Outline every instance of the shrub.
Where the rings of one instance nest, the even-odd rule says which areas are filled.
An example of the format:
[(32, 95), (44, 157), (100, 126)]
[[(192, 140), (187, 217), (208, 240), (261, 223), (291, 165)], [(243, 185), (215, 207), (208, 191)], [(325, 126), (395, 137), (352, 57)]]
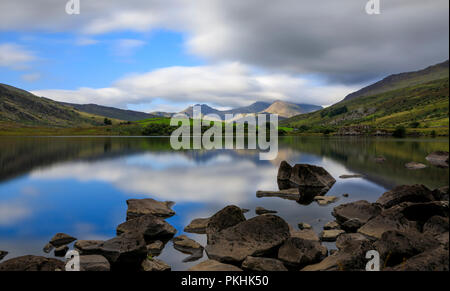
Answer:
[(393, 133), (394, 138), (395, 137), (402, 138), (406, 136), (406, 131), (405, 127), (401, 126), (397, 126)]

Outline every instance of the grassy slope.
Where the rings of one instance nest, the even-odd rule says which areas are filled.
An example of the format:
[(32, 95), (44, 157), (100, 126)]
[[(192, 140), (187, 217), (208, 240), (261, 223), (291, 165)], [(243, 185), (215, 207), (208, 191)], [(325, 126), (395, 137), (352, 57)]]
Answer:
[(95, 115), (102, 116), (114, 119), (122, 120), (127, 121), (136, 121), (144, 119), (156, 117), (155, 115), (150, 114), (136, 111), (119, 109), (117, 108), (104, 106), (93, 104), (77, 104), (65, 103), (59, 102), (59, 104), (75, 109), (77, 111)]

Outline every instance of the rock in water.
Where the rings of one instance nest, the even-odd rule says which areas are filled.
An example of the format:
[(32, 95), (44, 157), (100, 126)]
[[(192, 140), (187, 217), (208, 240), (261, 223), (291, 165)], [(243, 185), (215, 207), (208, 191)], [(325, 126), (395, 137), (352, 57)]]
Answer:
[(179, 251), (183, 253), (191, 254), (192, 255), (184, 260), (182, 261), (184, 262), (188, 262), (197, 260), (203, 257), (203, 252), (204, 248), (200, 244), (184, 235), (182, 235), (173, 239), (174, 248)]
[(184, 228), (184, 232), (202, 234), (206, 234), (206, 229), (210, 218), (198, 218), (193, 220), (192, 220), (189, 225)]
[(177, 232), (175, 228), (168, 223), (163, 219), (159, 217), (155, 216), (151, 214), (147, 214), (138, 217), (134, 219), (128, 220), (117, 227), (117, 234), (119, 235), (123, 233), (130, 232), (136, 232), (142, 234), (146, 240), (152, 240), (164, 238), (170, 238), (174, 236), (176, 232)]
[(141, 266), (144, 271), (171, 271), (171, 267), (169, 265), (162, 261), (154, 258), (150, 259), (151, 258), (147, 258), (142, 262)]
[(280, 190), (299, 187), (311, 187), (330, 188), (336, 181), (324, 168), (312, 165), (306, 164), (297, 164), (292, 168), (287, 162), (283, 161), (280, 165), (277, 177), (278, 184)]
[(83, 255), (81, 256), (80, 257), (80, 270), (83, 271), (110, 271), (110, 265), (108, 261), (105, 257), (98, 255)]
[(431, 164), (438, 167), (447, 168), (449, 167), (449, 152), (445, 151), (437, 151), (433, 152), (426, 157), (426, 160)]
[(267, 258), (255, 257), (248, 256), (243, 262), (242, 264), (242, 268), (247, 270), (256, 271), (288, 271), (288, 269), (284, 266), (282, 262), (276, 259), (271, 258)]
[(163, 242), (159, 240), (157, 240), (147, 245), (147, 250), (149, 255), (150, 254), (152, 256), (156, 256), (160, 255), (164, 247), (165, 246)]
[(51, 245), (57, 248), (58, 247), (69, 244), (77, 239), (65, 233), (57, 233), (49, 242)]
[(188, 271), (226, 271), (228, 272), (241, 271), (243, 270), (233, 265), (227, 264), (222, 263), (214, 260), (206, 260), (188, 269)]
[(369, 203), (370, 202), (363, 200), (358, 201), (339, 205), (334, 208), (332, 214), (336, 219), (336, 220), (340, 225), (348, 220), (356, 218), (360, 220), (362, 223), (366, 223), (370, 219), (376, 216), (381, 213), (381, 207), (377, 205)]
[(405, 165), (405, 166), (407, 169), (414, 170), (422, 169), (427, 167), (426, 165), (421, 163), (415, 162), (410, 162), (406, 164)]
[(208, 240), (208, 244), (205, 248), (209, 258), (223, 262), (229, 262), (240, 263), (248, 256), (262, 256), (283, 243), (290, 236), (289, 227), (285, 221), (279, 217), (271, 214), (258, 216), (218, 232), (212, 234)]
[(6, 251), (0, 250), (0, 261), (8, 255), (8, 252)]
[(384, 193), (376, 202), (384, 208), (389, 208), (400, 203), (405, 202), (429, 202), (434, 200), (433, 192), (423, 185), (401, 185), (403, 186), (398, 186), (391, 190)]
[(104, 243), (104, 241), (98, 240), (79, 240), (74, 244), (74, 248), (82, 255), (96, 254), (99, 251), (100, 245)]
[(47, 271), (64, 270), (65, 266), (65, 263), (59, 260), (50, 258), (42, 257), (38, 256), (26, 255), (27, 256), (16, 257), (0, 263), (0, 271)]
[(262, 207), (256, 207), (255, 209), (255, 213), (258, 215), (266, 214), (270, 213), (273, 214), (277, 213), (277, 211), (271, 210), (266, 209)]
[(286, 189), (278, 191), (257, 191), (256, 193), (256, 197), (260, 198), (265, 197), (278, 197), (283, 199), (299, 201), (301, 197), (299, 188), (288, 188), (290, 189)]
[(48, 243), (43, 247), (43, 251), (46, 253), (50, 253), (54, 248), (54, 246), (52, 244)]
[(127, 220), (133, 219), (144, 215), (151, 214), (158, 217), (167, 218), (175, 215), (175, 211), (170, 208), (175, 203), (169, 201), (163, 202), (157, 201), (148, 197), (147, 199), (130, 199), (126, 201), (128, 206), (127, 215)]
[(323, 226), (324, 230), (340, 229), (338, 228), (340, 228), (338, 223), (335, 221), (331, 221), (327, 223)]
[(340, 176), (339, 177), (339, 178), (344, 179), (356, 178), (360, 178), (364, 176), (360, 174), (345, 174)]
[(324, 206), (332, 203), (338, 200), (338, 197), (334, 196), (317, 196), (313, 198), (319, 205)]
[(311, 225), (308, 224), (303, 222), (299, 222), (301, 223), (298, 223), (298, 228), (301, 230), (308, 229), (312, 229)]
[(325, 257), (327, 253), (327, 249), (318, 242), (297, 238), (293, 237), (286, 240), (280, 248), (278, 252), (278, 258), (286, 264), (292, 267), (300, 267), (319, 262)]
[(339, 235), (345, 233), (345, 231), (338, 229), (331, 229), (329, 230), (325, 230), (321, 233), (320, 238), (322, 241), (333, 242), (337, 239)]
[(224, 208), (215, 214), (209, 219), (206, 231), (208, 238), (209, 242), (209, 237), (213, 234), (225, 229), (236, 225), (241, 222), (245, 221), (246, 219), (242, 212), (241, 208), (231, 205)]

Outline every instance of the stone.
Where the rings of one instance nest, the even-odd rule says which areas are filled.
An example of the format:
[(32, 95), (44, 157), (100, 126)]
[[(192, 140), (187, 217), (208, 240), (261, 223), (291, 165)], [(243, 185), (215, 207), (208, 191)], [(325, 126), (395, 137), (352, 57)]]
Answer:
[(154, 258), (147, 258), (142, 262), (141, 266), (143, 271), (171, 271), (171, 267), (169, 265), (162, 261)]
[(426, 160), (431, 164), (438, 167), (447, 168), (449, 167), (449, 152), (445, 151), (437, 151), (430, 153), (426, 158)]
[(110, 264), (106, 258), (100, 255), (81, 255), (80, 258), (80, 271), (110, 271)]
[(442, 201), (432, 201), (434, 202), (420, 203), (408, 203), (408, 202), (400, 204), (398, 207), (405, 218), (412, 221), (416, 221), (420, 223), (424, 223), (433, 216), (438, 215), (436, 216), (449, 217), (449, 203)]
[(308, 224), (303, 222), (299, 222), (301, 223), (298, 223), (298, 228), (301, 230), (308, 229), (312, 229), (311, 225)]
[(288, 270), (280, 260), (269, 258), (256, 257), (248, 256), (243, 262), (241, 267), (246, 270), (255, 271), (288, 271)]
[(362, 223), (366, 223), (370, 219), (376, 216), (381, 213), (381, 207), (377, 205), (368, 202), (364, 200), (354, 202), (338, 205), (340, 206), (335, 207), (332, 213), (338, 223), (341, 224), (349, 220), (354, 218), (359, 219)]
[(307, 240), (315, 241), (319, 241), (319, 237), (318, 236), (313, 229), (310, 229), (296, 230), (291, 227), (290, 228), (290, 235), (291, 237), (295, 237)]
[(46, 253), (50, 253), (54, 248), (54, 246), (52, 244), (48, 243), (43, 247), (43, 251)]
[(224, 271), (228, 272), (241, 271), (243, 270), (231, 264), (226, 264), (219, 262), (215, 260), (206, 260), (188, 269), (187, 271)]
[(370, 241), (367, 237), (359, 233), (343, 233), (337, 237), (336, 243), (336, 247), (339, 249), (344, 249), (344, 248), (348, 243), (356, 241)]
[(396, 266), (389, 268), (383, 270), (390, 271), (444, 271), (449, 272), (449, 251), (448, 247), (441, 246), (434, 249), (431, 249), (407, 259), (406, 261)]
[(362, 176), (364, 175), (356, 174), (347, 174), (339, 176), (339, 178), (343, 179), (358, 178), (364, 177)]
[(189, 224), (189, 225), (184, 228), (184, 232), (200, 234), (206, 234), (206, 229), (210, 218), (199, 218), (192, 220)]
[(257, 216), (233, 226), (212, 234), (205, 249), (209, 258), (223, 262), (241, 263), (247, 256), (263, 256), (282, 244), (286, 239), (290, 237), (289, 226), (281, 217), (270, 214)]
[(357, 230), (364, 224), (357, 218), (354, 218), (350, 219), (341, 224), (341, 228), (345, 231), (351, 233), (357, 232)]
[(340, 228), (339, 224), (335, 221), (331, 221), (327, 223), (326, 223), (323, 228), (325, 230), (340, 229)]
[(163, 242), (159, 240), (157, 240), (147, 245), (146, 247), (149, 255), (153, 256), (157, 256), (160, 255), (164, 247), (165, 246)]
[(184, 253), (191, 254), (191, 256), (183, 260), (183, 262), (188, 262), (197, 260), (203, 257), (203, 252), (204, 248), (200, 244), (193, 240), (189, 238), (185, 235), (181, 235), (173, 239), (173, 244), (175, 249), (179, 251)]
[(0, 250), (0, 261), (4, 259), (8, 254), (8, 252), (6, 251)]
[(266, 209), (262, 207), (256, 207), (255, 209), (255, 213), (258, 215), (266, 214), (270, 213), (272, 214), (277, 213), (277, 211), (271, 210)]
[(334, 242), (340, 234), (345, 233), (345, 231), (338, 229), (332, 229), (328, 230), (324, 230), (320, 235), (320, 239), (321, 241)]
[(338, 197), (334, 196), (317, 196), (313, 198), (319, 205), (324, 206), (332, 203), (338, 200)]
[(81, 255), (86, 255), (98, 253), (99, 249), (100, 249), (100, 245), (104, 243), (104, 241), (100, 240), (79, 240), (75, 242), (74, 247)]
[(209, 220), (206, 230), (208, 237), (208, 242), (210, 236), (212, 234), (236, 225), (246, 220), (246, 219), (242, 212), (241, 208), (231, 205), (224, 208), (212, 216)]
[(405, 202), (429, 202), (434, 200), (433, 192), (423, 185), (415, 185), (406, 185), (398, 186), (391, 190), (384, 193), (384, 194), (375, 202), (379, 204), (384, 208), (389, 208), (400, 203)]
[(298, 201), (301, 197), (299, 188), (287, 188), (289, 189), (285, 189), (278, 191), (257, 191), (255, 195), (259, 198), (266, 197), (276, 197), (284, 199)]
[(427, 166), (424, 164), (416, 162), (410, 162), (405, 164), (405, 167), (410, 170), (417, 170), (426, 168)]
[(117, 227), (117, 235), (128, 232), (134, 232), (142, 234), (146, 240), (152, 240), (166, 238), (170, 238), (174, 236), (177, 232), (175, 228), (168, 223), (163, 219), (159, 217), (155, 216), (151, 214), (147, 214), (138, 217), (134, 219), (128, 220)]
[(49, 242), (50, 244), (56, 248), (61, 246), (69, 244), (76, 240), (78, 240), (77, 239), (67, 234), (63, 233), (58, 233), (53, 236), (53, 237)]
[(285, 241), (278, 251), (278, 259), (282, 261), (287, 265), (294, 267), (301, 267), (319, 262), (325, 257), (327, 253), (327, 249), (318, 242), (298, 238), (290, 238)]
[(171, 208), (175, 203), (170, 201), (162, 202), (149, 198), (145, 199), (130, 199), (126, 201), (128, 206), (127, 213), (127, 221), (144, 215), (151, 214), (158, 217), (167, 218), (176, 214)]
[(443, 186), (445, 187), (438, 188), (434, 190), (433, 191), (432, 193), (435, 200), (442, 201), (449, 201), (449, 187), (447, 186)]
[(64, 257), (69, 249), (69, 247), (67, 245), (63, 245), (65, 246), (62, 246), (55, 248), (54, 253), (55, 256), (58, 257)]
[(423, 226), (423, 233), (429, 235), (436, 237), (449, 232), (449, 218), (436, 215), (431, 217), (430, 217)]
[(345, 193), (341, 195), (346, 198), (350, 196), (349, 195), (348, 193)]
[(296, 164), (292, 169), (291, 175), (289, 180), (296, 186), (310, 187), (329, 188), (333, 186), (336, 181), (324, 168), (317, 166), (306, 164)]
[(56, 259), (30, 255), (13, 258), (0, 263), (0, 271), (54, 271), (58, 269), (63, 271), (65, 268), (65, 263), (62, 261)]

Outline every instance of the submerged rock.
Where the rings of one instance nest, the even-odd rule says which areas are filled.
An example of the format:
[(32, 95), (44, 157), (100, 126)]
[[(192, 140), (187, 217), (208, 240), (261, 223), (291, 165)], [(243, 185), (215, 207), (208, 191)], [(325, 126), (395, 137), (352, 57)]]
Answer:
[(415, 162), (408, 162), (410, 163), (406, 163), (405, 166), (407, 169), (414, 170), (422, 169), (427, 167), (426, 165), (421, 163)]
[(300, 267), (318, 262), (324, 258), (327, 253), (327, 249), (318, 242), (303, 239), (294, 237), (286, 240), (280, 248), (278, 252), (278, 258), (286, 264), (292, 267)]
[(64, 262), (56, 259), (30, 255), (25, 255), (27, 256), (16, 257), (0, 263), (0, 271), (49, 271), (64, 270), (65, 266)]
[(255, 271), (288, 271), (288, 270), (280, 260), (269, 258), (255, 257), (249, 256), (243, 261), (242, 266), (242, 268), (246, 270)]
[(110, 271), (110, 264), (106, 258), (100, 255), (84, 255), (80, 256), (80, 270), (83, 271)]
[(308, 229), (312, 229), (311, 225), (308, 224), (303, 222), (299, 222), (301, 223), (298, 223), (298, 228), (301, 230)]
[(175, 228), (168, 223), (163, 219), (159, 217), (155, 216), (151, 214), (146, 214), (133, 219), (128, 220), (117, 227), (117, 236), (123, 233), (132, 232), (139, 233), (143, 235), (146, 240), (151, 240), (165, 238), (170, 238), (174, 236), (177, 232)]
[(255, 195), (259, 198), (266, 197), (278, 197), (283, 199), (292, 200), (298, 201), (301, 197), (299, 188), (289, 188), (284, 190), (276, 191), (257, 191)]
[(199, 218), (192, 220), (189, 224), (189, 225), (184, 228), (184, 232), (202, 234), (206, 234), (206, 229), (209, 222), (210, 218)]
[(227, 264), (222, 263), (215, 260), (206, 260), (188, 269), (187, 271), (226, 271), (228, 272), (241, 271), (243, 270), (233, 265)]
[(384, 193), (376, 202), (384, 208), (389, 208), (400, 203), (405, 202), (429, 202), (434, 200), (433, 194), (431, 190), (429, 190), (426, 186), (417, 184), (415, 185), (406, 185), (398, 186), (391, 190)]
[(271, 214), (258, 216), (230, 227), (218, 232), (214, 233), (209, 237), (207, 246), (205, 248), (209, 258), (223, 262), (232, 262), (237, 263), (241, 262), (248, 256), (263, 256), (283, 243), (290, 236), (289, 227), (285, 221), (279, 217)]
[(431, 164), (438, 167), (448, 168), (449, 166), (449, 152), (445, 151), (437, 151), (433, 152), (426, 157), (426, 160)]
[(334, 196), (317, 196), (313, 198), (319, 205), (324, 206), (332, 203), (338, 200), (338, 197)]
[(175, 203), (170, 201), (162, 202), (149, 198), (145, 199), (130, 199), (126, 201), (128, 206), (127, 215), (127, 220), (137, 218), (144, 215), (151, 214), (158, 217), (167, 218), (176, 214), (171, 208)]
[(339, 178), (343, 179), (356, 178), (360, 178), (364, 176), (360, 174), (347, 174), (339, 176)]
[(266, 209), (262, 207), (256, 207), (255, 209), (255, 213), (258, 215), (266, 214), (270, 213), (273, 214), (277, 213), (277, 211), (271, 210)]
[(142, 262), (141, 266), (143, 271), (171, 271), (171, 267), (169, 265), (162, 261), (154, 258), (147, 258)]
[(334, 208), (332, 214), (336, 219), (339, 224), (342, 224), (347, 221), (351, 219), (358, 219), (362, 223), (366, 223), (370, 219), (376, 216), (381, 213), (381, 207), (377, 205), (368, 202), (364, 200), (353, 202), (340, 205)]
[(58, 233), (53, 236), (53, 237), (49, 242), (51, 245), (57, 248), (58, 247), (69, 244), (76, 240), (78, 240), (77, 239), (67, 234), (63, 233)]

